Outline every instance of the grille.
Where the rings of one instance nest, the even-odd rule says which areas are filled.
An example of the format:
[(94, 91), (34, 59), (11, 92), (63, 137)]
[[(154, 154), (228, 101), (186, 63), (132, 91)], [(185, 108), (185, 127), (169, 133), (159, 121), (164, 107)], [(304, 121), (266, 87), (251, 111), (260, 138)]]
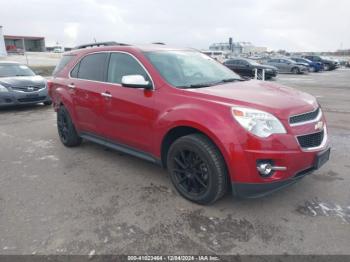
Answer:
[(26, 92), (34, 92), (39, 90), (45, 88), (45, 85), (41, 86), (30, 86), (16, 87), (12, 87), (12, 90)]
[(35, 102), (45, 100), (46, 97), (44, 96), (40, 96), (39, 97), (35, 97), (21, 98), (17, 100), (20, 102)]
[(319, 132), (311, 134), (299, 136), (297, 138), (299, 143), (302, 148), (308, 148), (320, 146), (323, 140), (324, 136), (324, 130), (320, 131), (322, 132)]
[(295, 124), (304, 122), (309, 121), (316, 119), (320, 111), (320, 108), (318, 108), (314, 111), (298, 115), (292, 116), (289, 119), (289, 123), (291, 124)]

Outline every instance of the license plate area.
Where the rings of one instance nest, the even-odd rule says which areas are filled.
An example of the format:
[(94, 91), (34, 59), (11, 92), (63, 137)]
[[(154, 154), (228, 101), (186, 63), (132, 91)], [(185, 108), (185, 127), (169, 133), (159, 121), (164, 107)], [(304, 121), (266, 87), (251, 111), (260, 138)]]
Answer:
[(39, 96), (39, 94), (27, 94), (26, 97), (29, 98), (34, 98)]
[(325, 151), (318, 153), (315, 160), (315, 164), (314, 165), (315, 169), (319, 169), (322, 166), (329, 160), (330, 156), (330, 148)]

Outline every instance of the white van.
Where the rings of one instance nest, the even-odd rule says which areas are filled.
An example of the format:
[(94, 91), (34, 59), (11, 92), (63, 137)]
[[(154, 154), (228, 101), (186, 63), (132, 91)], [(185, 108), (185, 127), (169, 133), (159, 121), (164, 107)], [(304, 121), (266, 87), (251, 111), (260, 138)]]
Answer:
[(221, 51), (216, 51), (209, 50), (205, 51), (201, 51), (202, 53), (207, 55), (216, 60), (222, 63), (223, 63), (226, 58), (226, 56), (227, 52)]

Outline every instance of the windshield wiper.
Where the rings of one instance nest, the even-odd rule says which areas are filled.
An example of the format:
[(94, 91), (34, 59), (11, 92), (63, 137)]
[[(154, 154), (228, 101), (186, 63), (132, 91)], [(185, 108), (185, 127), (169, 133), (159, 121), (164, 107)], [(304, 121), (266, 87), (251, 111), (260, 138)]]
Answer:
[(200, 88), (212, 86), (218, 83), (216, 82), (208, 82), (210, 83), (205, 83), (193, 84), (185, 86), (176, 86), (179, 88)]
[(244, 79), (234, 78), (226, 78), (228, 79), (223, 79), (219, 81), (203, 83), (196, 84), (192, 84), (187, 86), (176, 86), (179, 88), (200, 88), (214, 86), (220, 84), (231, 82), (240, 81), (245, 81)]
[(241, 81), (245, 81), (243, 79), (235, 78), (226, 78), (228, 79), (223, 79), (218, 83), (223, 83), (221, 82), (225, 83), (230, 82)]

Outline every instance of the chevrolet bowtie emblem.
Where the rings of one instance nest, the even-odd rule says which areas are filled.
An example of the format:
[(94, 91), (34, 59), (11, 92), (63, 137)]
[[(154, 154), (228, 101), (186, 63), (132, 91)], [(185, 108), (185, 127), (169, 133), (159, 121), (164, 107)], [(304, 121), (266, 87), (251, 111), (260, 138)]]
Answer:
[(322, 130), (324, 125), (323, 121), (320, 121), (316, 123), (315, 126), (315, 130)]

